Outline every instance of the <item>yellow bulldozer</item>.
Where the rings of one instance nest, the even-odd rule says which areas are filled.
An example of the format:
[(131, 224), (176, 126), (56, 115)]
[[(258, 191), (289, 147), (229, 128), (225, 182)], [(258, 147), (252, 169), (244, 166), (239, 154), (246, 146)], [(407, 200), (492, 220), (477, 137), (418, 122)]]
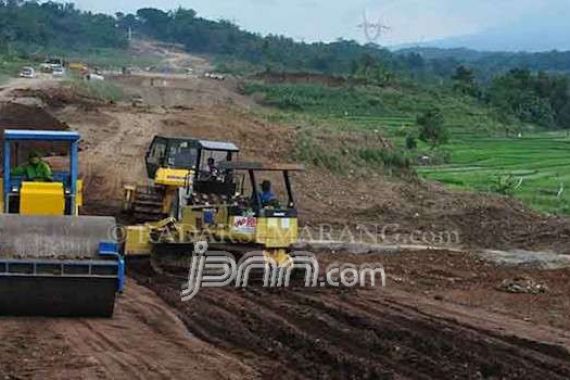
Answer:
[[(291, 172), (303, 171), (303, 166), (294, 164), (266, 164), (255, 162), (239, 162), (225, 161), (217, 165), (218, 174), (214, 177), (204, 177), (197, 171), (193, 173), (193, 178), (187, 182), (193, 184), (182, 189), (176, 214), (160, 221), (142, 224), (128, 227), (125, 248), (125, 256), (151, 256), (155, 260), (176, 255), (183, 260), (176, 265), (190, 265), (192, 254), (212, 250), (221, 250), (236, 254), (240, 254), (249, 251), (261, 251), (280, 266), (290, 265), (290, 251), (292, 244), (298, 240), (298, 216), (291, 183)], [(272, 193), (278, 178), (282, 184), (280, 192)], [(273, 182), (266, 179), (258, 183), (262, 174), (272, 178)]]
[(192, 181), (197, 175), (202, 176), (207, 175), (208, 162), (231, 162), (239, 152), (239, 148), (232, 143), (185, 138), (173, 138), (161, 136), (155, 136), (145, 155), (145, 163), (147, 175), (151, 183), (147, 185), (125, 186), (124, 211), (133, 216), (136, 222), (158, 221), (170, 216), (176, 216), (179, 192), (181, 188), (192, 188)]
[[(78, 178), (78, 148), (80, 136), (76, 131), (5, 130), (3, 136), (3, 175), (0, 179), (2, 194), (0, 205), (0, 315), (29, 315), (73, 317), (80, 316), (110, 317), (113, 313), (116, 293), (122, 291), (124, 284), (124, 260), (119, 254), (119, 246), (115, 237), (115, 219), (110, 217), (79, 216), (79, 210), (83, 203), (82, 182)], [(25, 148), (38, 143), (65, 147), (69, 165), (66, 169), (55, 171), (43, 178), (32, 178), (27, 170), (15, 170), (17, 166), (26, 167)]]

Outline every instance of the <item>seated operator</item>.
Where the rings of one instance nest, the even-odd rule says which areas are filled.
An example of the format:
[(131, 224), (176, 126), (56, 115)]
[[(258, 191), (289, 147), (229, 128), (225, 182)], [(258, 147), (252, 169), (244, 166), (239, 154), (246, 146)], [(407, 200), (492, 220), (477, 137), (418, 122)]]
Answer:
[(213, 178), (214, 178), (218, 177), (219, 173), (219, 171), (215, 164), (215, 162), (214, 158), (210, 157), (207, 161), (207, 171), (209, 175)]
[(259, 195), (260, 200), (261, 204), (263, 207), (270, 206), (274, 206), (278, 201), (275, 195), (272, 191), (272, 185), (270, 181), (268, 180), (264, 180), (261, 185), (261, 192)]
[(211, 158), (208, 158), (206, 167), (202, 170), (200, 171), (199, 178), (202, 181), (213, 181), (218, 180), (219, 172), (218, 168), (216, 167), (214, 158), (209, 157)]
[(25, 164), (17, 167), (12, 170), (12, 175), (16, 176), (20, 176), (24, 177), (26, 181), (41, 182), (49, 182), (53, 180), (52, 171), (49, 165), (44, 161), (42, 159), (39, 153), (35, 151), (31, 151), (28, 157), (28, 162)]

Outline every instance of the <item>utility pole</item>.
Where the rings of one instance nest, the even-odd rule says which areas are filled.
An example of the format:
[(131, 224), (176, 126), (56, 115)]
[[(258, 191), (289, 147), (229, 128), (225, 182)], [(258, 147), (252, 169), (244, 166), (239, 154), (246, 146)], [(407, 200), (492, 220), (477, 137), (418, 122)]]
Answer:
[(359, 24), (358, 27), (364, 30), (365, 38), (370, 42), (376, 42), (380, 37), (384, 30), (385, 31), (391, 30), (390, 27), (381, 23), (380, 16), (376, 23), (369, 22), (365, 11), (363, 11), (363, 23)]

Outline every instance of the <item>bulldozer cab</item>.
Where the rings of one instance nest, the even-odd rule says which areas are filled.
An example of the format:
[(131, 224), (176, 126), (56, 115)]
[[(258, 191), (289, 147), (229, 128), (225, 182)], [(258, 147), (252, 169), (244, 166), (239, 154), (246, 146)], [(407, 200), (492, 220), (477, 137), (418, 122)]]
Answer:
[(194, 167), (197, 159), (198, 153), (197, 149), (191, 145), (190, 140), (186, 139), (178, 139), (156, 136), (153, 140), (146, 154), (145, 160), (148, 177), (154, 179), (159, 168), (180, 169), (190, 170)]
[(179, 169), (193, 172), (197, 175), (206, 171), (208, 158), (212, 158), (218, 162), (231, 161), (234, 155), (239, 152), (239, 148), (232, 143), (211, 141), (194, 139), (168, 138), (169, 137), (156, 136), (147, 151), (145, 160), (148, 177), (154, 180), (157, 176), (157, 172), (162, 168), (167, 169)]
[[(5, 130), (3, 145), (3, 166), (2, 191), (3, 195), (0, 204), (3, 212), (9, 214), (38, 215), (78, 215), (78, 209), (82, 204), (82, 182), (78, 180), (78, 148), (80, 136), (77, 132), (18, 130)], [(68, 157), (68, 167), (61, 170), (53, 171), (51, 178), (38, 181), (16, 173), (15, 168), (19, 165), (26, 165), (27, 156), (23, 153), (30, 150), (30, 146), (37, 143), (57, 145), (59, 151)]]
[(123, 208), (124, 212), (129, 214), (138, 222), (158, 221), (169, 215), (178, 215), (181, 204), (185, 204), (190, 194), (194, 191), (213, 193), (233, 193), (236, 188), (231, 186), (232, 178), (224, 171), (218, 170), (217, 165), (224, 162), (232, 161), (239, 152), (239, 148), (234, 143), (194, 139), (155, 136), (145, 155), (145, 161), (148, 178), (153, 182), (149, 185), (125, 186), (125, 192)]
[(220, 168), (232, 172), (238, 178), (239, 186), (234, 204), (234, 210), (230, 210), (230, 214), (246, 212), (253, 216), (272, 217), (296, 217), (296, 212), (295, 201), (293, 191), (291, 184), (290, 173), (304, 170), (303, 165), (293, 164), (279, 164), (275, 165), (252, 162), (233, 162), (220, 165)]
[(200, 147), (197, 167), (193, 174), (193, 178), (191, 182), (191, 192), (205, 194), (215, 194), (229, 197), (235, 193), (237, 187), (235, 181), (232, 170), (223, 166), (232, 162), (235, 157), (239, 152), (239, 149), (234, 143), (200, 140), (195, 141)]

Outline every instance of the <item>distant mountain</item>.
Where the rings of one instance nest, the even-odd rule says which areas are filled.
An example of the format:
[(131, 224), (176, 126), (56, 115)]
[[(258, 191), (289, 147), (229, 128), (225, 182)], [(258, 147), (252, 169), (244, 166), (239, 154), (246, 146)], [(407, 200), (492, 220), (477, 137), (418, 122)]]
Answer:
[(504, 27), (487, 30), (476, 34), (452, 37), (419, 44), (423, 47), (450, 48), (466, 48), (484, 51), (504, 51), (513, 52), (520, 51), (533, 52), (557, 50), (561, 51), (570, 50), (570, 16), (569, 11), (556, 14), (551, 14), (546, 17), (527, 18), (508, 27)]
[(413, 45), (407, 45), (394, 50), (392, 51), (397, 54), (401, 54), (418, 53), (425, 59), (431, 60), (436, 59), (455, 59), (461, 62), (474, 62), (480, 59), (485, 58), (491, 55), (512, 55), (520, 53), (499, 52), (481, 51), (464, 48), (450, 48), (428, 47)]
[(497, 74), (503, 73), (509, 70), (517, 68), (523, 68), (537, 72), (542, 71), (554, 73), (562, 73), (566, 74), (570, 73), (570, 51), (524, 52), (503, 52), (479, 51), (462, 48), (447, 49), (428, 47), (415, 47), (396, 50), (393, 54), (400, 55), (418, 54), (425, 60), (433, 62), (447, 62), (448, 65), (455, 63), (455, 65), (464, 64), (473, 68), (480, 79), (488, 80)]

